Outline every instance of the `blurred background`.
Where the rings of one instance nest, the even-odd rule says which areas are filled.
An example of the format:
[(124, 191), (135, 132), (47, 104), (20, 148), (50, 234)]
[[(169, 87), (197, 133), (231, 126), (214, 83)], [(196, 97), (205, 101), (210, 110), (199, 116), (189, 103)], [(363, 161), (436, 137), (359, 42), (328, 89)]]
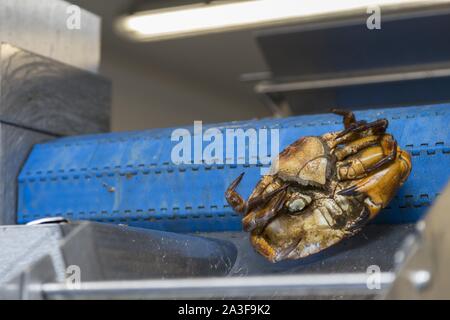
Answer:
[[(447, 87), (450, 45), (441, 39), (441, 31), (449, 28), (448, 1), (394, 0), (301, 1), (301, 7), (295, 0), (248, 1), (142, 0), (72, 0), (71, 2), (101, 17), (102, 22), (100, 74), (113, 81), (111, 130), (118, 131), (187, 125), (198, 119), (208, 123), (255, 119), (272, 116), (284, 116), (327, 112), (333, 107), (346, 108), (354, 110), (390, 106), (415, 105), (450, 101), (450, 96)], [(216, 24), (216, 29), (205, 32), (202, 28)], [(205, 9), (209, 13), (199, 16), (198, 7)], [(186, 24), (195, 31), (189, 33)], [(245, 27), (237, 28), (245, 20)]]
[(113, 81), (112, 131), (133, 130), (191, 124), (195, 120), (201, 120), (205, 122), (217, 122), (265, 117), (271, 115), (269, 108), (262, 103), (254, 93), (251, 85), (238, 81), (241, 74), (251, 72), (260, 72), (266, 70), (264, 61), (257, 47), (253, 34), (254, 30), (243, 30), (152, 42), (137, 42), (118, 35), (114, 27), (115, 18), (130, 7), (134, 1), (128, 0), (71, 0), (71, 2), (102, 17), (102, 52), (100, 73)]

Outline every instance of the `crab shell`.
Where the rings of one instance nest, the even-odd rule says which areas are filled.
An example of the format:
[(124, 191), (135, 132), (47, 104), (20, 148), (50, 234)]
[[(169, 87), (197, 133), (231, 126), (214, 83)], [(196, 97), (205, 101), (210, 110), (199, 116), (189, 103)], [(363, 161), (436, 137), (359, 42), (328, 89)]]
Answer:
[(321, 137), (313, 136), (309, 136), (301, 139), (292, 144), (282, 151), (274, 162), (271, 169), (270, 174), (275, 175), (284, 181), (295, 182), (303, 186), (325, 187), (328, 179), (330, 178), (335, 161), (331, 155), (329, 147)]
[(319, 252), (358, 232), (386, 206), (411, 173), (411, 160), (408, 153), (400, 149), (392, 135), (385, 133), (389, 122), (385, 119), (379, 119), (373, 122), (357, 121), (351, 112), (339, 110), (332, 111), (344, 116), (344, 131), (326, 133), (321, 136), (309, 136), (299, 139), (282, 151), (274, 161), (269, 174), (262, 177), (246, 202), (235, 190), (243, 176), (243, 172), (228, 188), (224, 196), (235, 211), (244, 214), (243, 223), (244, 230), (251, 232), (251, 241), (255, 249), (272, 263), (287, 259), (300, 259)]
[[(300, 216), (285, 214), (271, 221), (262, 233), (252, 233), (251, 242), (258, 252), (274, 263), (285, 259), (294, 259), (303, 258), (321, 251), (343, 240), (348, 234), (344, 228), (340, 229), (331, 228), (318, 208), (327, 206), (340, 201), (346, 209), (341, 214), (347, 218), (349, 226), (358, 217), (363, 209), (362, 199), (351, 203), (341, 196), (332, 195), (329, 189), (336, 188), (333, 177), (336, 160), (323, 138), (316, 136), (307, 136), (295, 142), (282, 151), (271, 168), (271, 174), (285, 181), (297, 183), (299, 189), (306, 187), (317, 187), (316, 196), (319, 200), (314, 200), (303, 212)], [(278, 249), (288, 249), (289, 247), (296, 248), (287, 256), (280, 256)], [(297, 241), (294, 239), (302, 239)]]

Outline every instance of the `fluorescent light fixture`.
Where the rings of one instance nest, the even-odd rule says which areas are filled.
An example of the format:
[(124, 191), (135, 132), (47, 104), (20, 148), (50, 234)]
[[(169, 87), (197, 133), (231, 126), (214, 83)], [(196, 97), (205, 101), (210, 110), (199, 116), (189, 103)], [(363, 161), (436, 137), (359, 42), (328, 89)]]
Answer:
[(395, 5), (441, 2), (430, 0), (426, 1), (402, 0), (249, 0), (245, 1), (214, 1), (208, 4), (204, 3), (174, 7), (166, 9), (145, 11), (118, 18), (118, 29), (135, 39), (146, 41), (179, 37), (259, 26), (292, 22), (310, 17), (341, 13), (356, 10), (365, 10), (371, 6)]

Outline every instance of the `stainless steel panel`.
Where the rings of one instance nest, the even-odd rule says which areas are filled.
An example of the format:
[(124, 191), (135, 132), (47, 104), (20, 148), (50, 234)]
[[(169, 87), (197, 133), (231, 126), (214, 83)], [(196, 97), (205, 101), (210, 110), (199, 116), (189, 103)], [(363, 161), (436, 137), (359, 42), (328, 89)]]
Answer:
[(0, 284), (4, 284), (10, 281), (20, 273), (28, 268), (33, 264), (47, 255), (51, 255), (53, 264), (60, 271), (58, 280), (63, 282), (65, 269), (62, 255), (59, 251), (59, 242), (63, 236), (60, 229), (53, 226), (48, 225), (46, 226), (41, 226), (26, 228), (22, 226), (5, 226), (1, 227), (0, 238), (1, 249), (0, 262)]
[(159, 231), (87, 222), (53, 224), (18, 226), (0, 226), (0, 246), (3, 250), (0, 256), (0, 298), (42, 298), (41, 283), (65, 283), (68, 266), (76, 266), (80, 272), (79, 276), (82, 283), (92, 281), (116, 281), (122, 279), (153, 279), (215, 277), (226, 276), (234, 264), (237, 250), (231, 242), (227, 241)]
[[(202, 236), (212, 238), (214, 242), (195, 236), (180, 235), (150, 230), (141, 230), (124, 226), (113, 226), (85, 222), (59, 225), (65, 237), (60, 246), (66, 265), (77, 264), (81, 269), (81, 282), (76, 290), (60, 281), (41, 281), (40, 292), (30, 292), (33, 288), (25, 286), (23, 291), (37, 297), (41, 296), (50, 299), (111, 299), (124, 298), (128, 299), (195, 298), (255, 298), (276, 299), (285, 298), (372, 299), (381, 298), (386, 294), (395, 278), (396, 255), (404, 240), (416, 231), (412, 225), (369, 225), (362, 234), (341, 243), (333, 249), (311, 259), (272, 264), (254, 252), (245, 233), (209, 233)], [(380, 269), (379, 288), (369, 288), (367, 284), (369, 277), (367, 267), (377, 265)], [(13, 282), (0, 287), (0, 294), (11, 294)], [(24, 233), (28, 227), (22, 227)]]
[[(46, 141), (55, 138), (54, 136), (3, 123), (0, 123), (0, 211), (0, 225), (11, 225), (16, 223), (17, 201), (17, 177), (21, 168), (33, 146), (37, 143)], [(1, 107), (1, 98), (0, 105)]]
[(0, 121), (5, 122), (56, 135), (71, 135), (104, 132), (109, 130), (111, 91), (111, 83), (102, 77), (33, 53), (3, 42), (0, 46)]
[(85, 10), (81, 10), (80, 23), (80, 29), (68, 29), (66, 20), (71, 16), (67, 9), (71, 4), (65, 1), (57, 0), (0, 0), (0, 42), (7, 42), (29, 51), (93, 72), (97, 72), (100, 60), (100, 41), (101, 31), (100, 18)]
[(405, 241), (402, 249), (396, 254), (399, 272), (390, 292), (387, 297), (391, 299), (450, 299), (450, 280), (448, 276), (448, 270), (450, 263), (450, 217), (449, 213), (450, 203), (450, 184), (441, 196), (426, 218), (417, 225), (416, 232), (408, 237)]

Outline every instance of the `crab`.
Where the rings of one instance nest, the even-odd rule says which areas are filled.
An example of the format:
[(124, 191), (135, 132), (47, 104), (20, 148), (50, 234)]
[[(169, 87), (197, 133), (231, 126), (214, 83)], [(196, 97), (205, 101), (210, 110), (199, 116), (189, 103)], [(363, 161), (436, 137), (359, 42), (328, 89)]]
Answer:
[(388, 122), (385, 118), (372, 122), (356, 121), (354, 114), (348, 111), (333, 109), (334, 113), (343, 116), (344, 130), (328, 133), (321, 136), (308, 136), (297, 140), (280, 153), (267, 175), (262, 176), (246, 202), (236, 190), (243, 177), (244, 172), (231, 183), (225, 194), (226, 200), (235, 211), (244, 215), (242, 221), (244, 230), (250, 232), (250, 241), (256, 251), (273, 263), (286, 259), (301, 259), (320, 252), (357, 233), (388, 204), (409, 176), (412, 168), (410, 154), (399, 148), (393, 136), (387, 133)]

